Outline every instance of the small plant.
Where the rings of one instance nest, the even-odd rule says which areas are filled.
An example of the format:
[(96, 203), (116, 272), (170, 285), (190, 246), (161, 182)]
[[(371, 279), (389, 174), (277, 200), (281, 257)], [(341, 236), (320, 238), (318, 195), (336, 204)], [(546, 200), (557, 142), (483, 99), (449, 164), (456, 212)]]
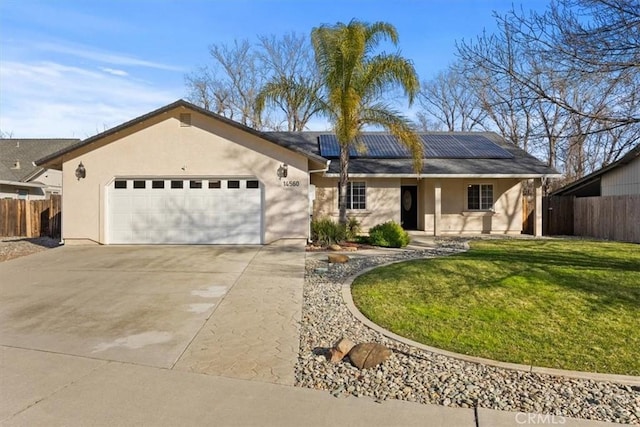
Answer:
[(311, 221), (311, 239), (317, 244), (324, 246), (326, 246), (340, 242), (345, 240), (346, 234), (346, 227), (328, 218), (316, 220)]
[(346, 226), (345, 232), (345, 236), (348, 241), (356, 241), (361, 231), (361, 225), (359, 221), (354, 217), (349, 217)]
[(377, 246), (399, 248), (407, 246), (410, 242), (410, 238), (407, 232), (397, 223), (393, 221), (389, 221), (375, 226), (369, 230), (369, 240), (370, 244)]

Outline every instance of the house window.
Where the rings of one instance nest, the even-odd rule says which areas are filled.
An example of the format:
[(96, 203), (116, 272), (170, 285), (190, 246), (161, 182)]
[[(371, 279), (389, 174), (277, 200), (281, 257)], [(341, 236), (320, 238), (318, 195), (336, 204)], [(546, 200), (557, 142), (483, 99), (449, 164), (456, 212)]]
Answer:
[(489, 184), (474, 184), (468, 185), (467, 196), (467, 206), (468, 210), (478, 210), (487, 211), (493, 209), (493, 185)]
[(347, 182), (347, 189), (346, 206), (348, 210), (366, 210), (366, 187), (365, 182)]

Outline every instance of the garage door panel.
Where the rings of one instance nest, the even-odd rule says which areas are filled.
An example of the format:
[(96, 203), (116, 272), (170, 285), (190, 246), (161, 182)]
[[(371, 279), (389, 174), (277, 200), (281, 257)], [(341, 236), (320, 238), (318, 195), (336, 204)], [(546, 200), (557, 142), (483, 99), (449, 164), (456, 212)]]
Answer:
[[(220, 180), (220, 188), (208, 188), (208, 179), (198, 179), (183, 180), (181, 188), (172, 188), (172, 182), (180, 184), (179, 180), (163, 177), (144, 180), (136, 179), (138, 187), (134, 188), (133, 179), (118, 179), (120, 188), (115, 188), (113, 183), (107, 190), (107, 231), (109, 243), (137, 244), (262, 244), (262, 200), (261, 189), (247, 188), (246, 179), (237, 179), (241, 188), (228, 188), (226, 180)], [(153, 182), (163, 181), (165, 188), (153, 188)], [(202, 188), (189, 188), (198, 184), (198, 180), (202, 182)], [(190, 180), (195, 180), (197, 184), (192, 184)]]

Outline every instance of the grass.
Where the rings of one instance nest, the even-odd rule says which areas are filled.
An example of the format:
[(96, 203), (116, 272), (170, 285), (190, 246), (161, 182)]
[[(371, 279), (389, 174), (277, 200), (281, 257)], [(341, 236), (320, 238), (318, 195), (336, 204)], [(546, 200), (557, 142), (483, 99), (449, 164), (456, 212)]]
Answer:
[(492, 240), (472, 242), (470, 252), (448, 257), (404, 262), (376, 269), (360, 277), (353, 283), (352, 292), (356, 306), (372, 321), (398, 334), (428, 345), (464, 354), (484, 357), (501, 361), (564, 369), (640, 376), (640, 245), (610, 242), (575, 240)]

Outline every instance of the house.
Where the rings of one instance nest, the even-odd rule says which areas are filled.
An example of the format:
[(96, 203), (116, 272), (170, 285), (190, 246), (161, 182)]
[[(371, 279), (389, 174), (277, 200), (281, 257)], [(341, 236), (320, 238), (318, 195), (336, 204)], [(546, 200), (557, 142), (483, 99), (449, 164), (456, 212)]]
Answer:
[(0, 142), (0, 198), (7, 198), (33, 200), (49, 198), (50, 194), (62, 194), (62, 176), (61, 171), (36, 166), (34, 162), (38, 159), (68, 147), (79, 142), (79, 139), (26, 139), (2, 138)]
[[(42, 167), (62, 170), (64, 184), (62, 236), (66, 243), (127, 244), (131, 243), (262, 244), (285, 238), (309, 238), (310, 216), (337, 216), (337, 182), (338, 176), (337, 145), (333, 134), (312, 132), (294, 133), (260, 132), (180, 100), (45, 157), (36, 163)], [(416, 175), (411, 168), (411, 158), (386, 134), (369, 134), (364, 141), (368, 155), (353, 153), (349, 191), (349, 214), (358, 217), (365, 228), (389, 220), (402, 221), (406, 228), (416, 228), (435, 234), (487, 233), (518, 234), (522, 231), (521, 197), (523, 181), (534, 179), (537, 197), (537, 234), (541, 234), (541, 179), (557, 172), (491, 133), (471, 134), (435, 134), (425, 136), (427, 158), (422, 174)]]
[[(405, 229), (422, 230), (434, 235), (486, 234), (522, 234), (522, 194), (524, 181), (535, 180), (537, 200), (541, 201), (541, 178), (559, 176), (557, 172), (492, 132), (431, 132), (421, 134), (424, 151), (424, 165), (420, 174), (415, 173), (410, 152), (391, 135), (383, 133), (365, 133), (359, 147), (352, 147), (350, 153), (349, 178), (347, 201), (348, 215), (359, 220), (364, 230), (391, 219), (402, 224)], [(271, 133), (275, 138), (331, 160), (330, 167), (324, 174), (311, 176), (311, 184), (315, 186), (314, 216), (320, 217), (329, 216), (338, 219), (339, 146), (334, 135), (318, 132)], [(541, 235), (541, 217), (537, 216), (537, 235)]]
[(600, 169), (553, 192), (551, 196), (564, 196), (587, 197), (635, 195), (640, 195), (640, 144), (638, 144), (625, 155), (618, 160)]

